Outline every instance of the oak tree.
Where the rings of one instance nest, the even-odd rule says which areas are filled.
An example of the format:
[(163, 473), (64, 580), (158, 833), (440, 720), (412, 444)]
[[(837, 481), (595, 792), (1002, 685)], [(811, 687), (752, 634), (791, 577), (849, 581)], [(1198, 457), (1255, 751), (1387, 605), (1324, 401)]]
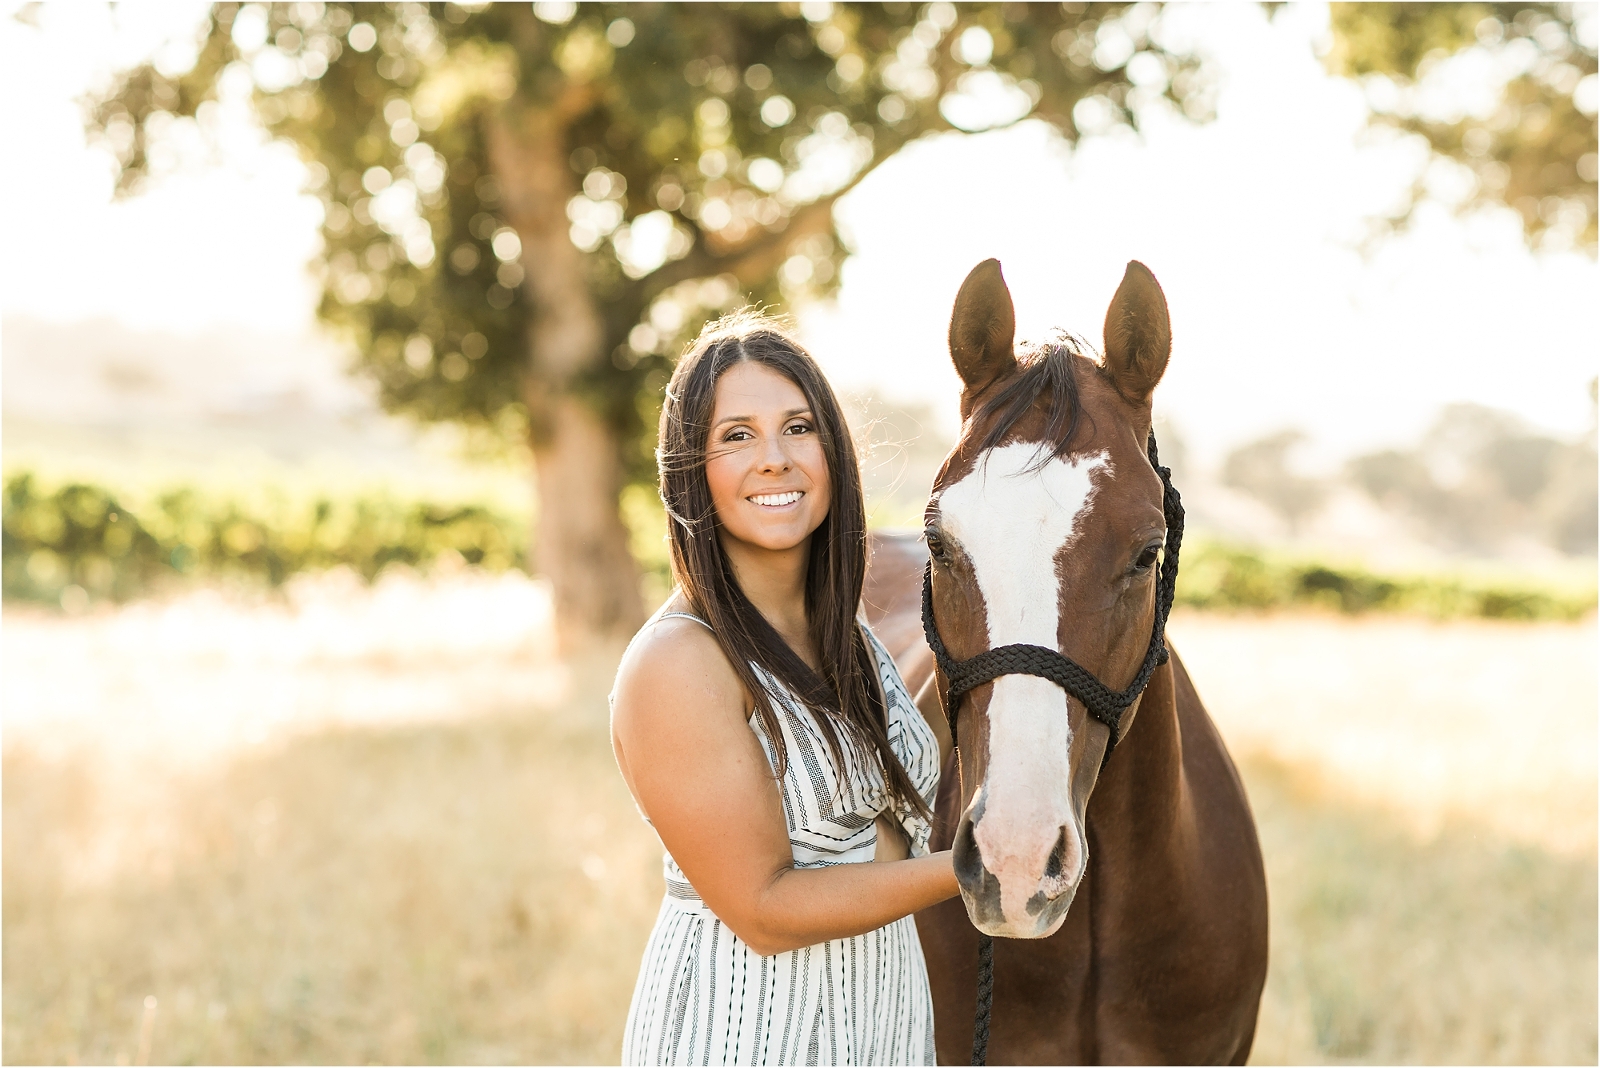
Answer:
[(269, 133), (297, 146), (324, 207), (321, 318), (348, 334), (388, 408), (427, 420), (456, 420), (516, 428), (531, 441), (537, 493), (536, 568), (551, 578), (563, 644), (631, 633), (642, 619), (638, 577), (617, 503), (625, 483), (650, 476), (649, 432), (674, 355), (700, 320), (745, 301), (776, 305), (832, 286), (844, 251), (831, 218), (835, 200), (908, 142), (936, 131), (982, 129), (1037, 117), (1074, 139), (1081, 124), (1135, 123), (1143, 107), (1207, 106), (1197, 61), (1162, 48), (1159, 9), (1153, 4), (549, 4), (218, 4), (199, 33), (192, 56), (164, 57), (126, 73), (92, 108), (91, 126), (118, 155), (125, 192), (149, 175), (165, 127), (200, 118), (222, 98), (249, 98)]
[[(1470, 174), (1470, 189), (1458, 202), (1466, 211), (1486, 203), (1505, 203), (1519, 212), (1528, 238), (1547, 247), (1582, 247), (1593, 257), (1596, 250), (1596, 179), (1597, 34), (1600, 22), (1593, 3), (1336, 3), (1331, 6), (1332, 47), (1327, 60), (1336, 72), (1366, 80), (1376, 122), (1420, 135), (1436, 155), (1463, 165)], [(1425, 176), (1392, 221), (1403, 225), (1427, 187)], [(1464, 80), (1483, 90), (1475, 102), (1458, 90)]]

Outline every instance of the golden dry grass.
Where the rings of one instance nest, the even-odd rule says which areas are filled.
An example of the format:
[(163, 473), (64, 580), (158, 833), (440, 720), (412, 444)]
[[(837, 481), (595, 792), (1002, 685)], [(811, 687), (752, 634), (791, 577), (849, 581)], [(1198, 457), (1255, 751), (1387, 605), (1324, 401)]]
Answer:
[(1471, 824), (1449, 825), (1425, 841), (1383, 807), (1340, 800), (1340, 791), (1319, 772), (1257, 758), (1243, 763), (1268, 867), (1272, 945), (1268, 979), (1252, 1063), (1341, 1063), (1570, 1064), (1596, 1061), (1596, 888), (1594, 859), (1563, 856), (1487, 836)]
[(1347, 617), (1334, 615), (1233, 616), (1178, 612), (1172, 622), (1173, 639), (1213, 717), (1235, 753), (1267, 755), (1292, 765), (1322, 768), (1338, 799), (1379, 803), (1426, 840), (1453, 819), (1465, 819), (1509, 840), (1539, 845), (1566, 855), (1595, 855), (1597, 834), (1597, 635), (1594, 617), (1578, 625), (1467, 620), (1437, 623), (1392, 616)]
[[(536, 587), (469, 576), (429, 583), (398, 578), (370, 593), (330, 583), (303, 585), (285, 605), (198, 596), (76, 620), (8, 610), (5, 631), (3, 1058), (8, 1063), (134, 1062), (145, 1030), (150, 1062), (614, 1062), (639, 955), (660, 896), (659, 845), (637, 817), (612, 764), (606, 737), (603, 660), (566, 672), (551, 662)], [(1595, 626), (1500, 626), (1185, 615), (1174, 622), (1175, 640), (1241, 760), (1261, 830), (1272, 895), (1273, 959), (1254, 1058), (1256, 1062), (1590, 1062), (1596, 1061)], [(1280, 697), (1305, 672), (1330, 661), (1317, 684)], [(1425, 755), (1407, 777), (1407, 753)]]
[(1252, 1060), (1257, 1063), (1594, 1063), (1596, 1059), (1596, 915), (1597, 731), (1595, 620), (1573, 625), (1464, 621), (1437, 623), (1394, 617), (1178, 615), (1172, 621), (1173, 640), (1237, 758), (1249, 789), (1268, 868), (1272, 943), (1269, 979)]
[(174, 784), (165, 811), (142, 814), (167, 826), (115, 872), (81, 871), (73, 853), (124, 816), (88, 770), (13, 753), (5, 759), (5, 1059), (9, 1062), (126, 1062), (135, 1055), (145, 996), (158, 998), (152, 1057), (169, 1063), (534, 1063), (615, 1061), (634, 968), (659, 899), (659, 855), (615, 777), (605, 740), (602, 705), (564, 707), (563, 716), (501, 713), (465, 724), (333, 730), (235, 761), (224, 770)]

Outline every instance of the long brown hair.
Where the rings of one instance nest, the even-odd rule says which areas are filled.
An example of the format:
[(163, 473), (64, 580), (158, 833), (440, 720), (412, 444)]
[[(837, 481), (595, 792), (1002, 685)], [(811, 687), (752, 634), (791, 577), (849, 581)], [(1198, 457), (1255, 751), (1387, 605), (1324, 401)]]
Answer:
[[(883, 769), (891, 800), (932, 816), (889, 743), (886, 713), (871, 652), (856, 617), (865, 575), (866, 545), (864, 501), (856, 453), (837, 398), (812, 357), (773, 320), (745, 310), (709, 324), (679, 362), (668, 386), (660, 421), (657, 456), (661, 497), (668, 514), (672, 574), (693, 611), (705, 620), (755, 703), (755, 710), (778, 752), (778, 776), (783, 775), (788, 759), (776, 710), (755, 669), (757, 664), (816, 712), (842, 779), (847, 744), (859, 760), (874, 757)], [(811, 638), (821, 662), (821, 672), (813, 671), (758, 611), (737, 582), (720, 542), (715, 509), (705, 470), (716, 383), (731, 366), (747, 361), (761, 364), (794, 382), (806, 397), (827, 462), (832, 489), (828, 515), (810, 538), (804, 604)]]

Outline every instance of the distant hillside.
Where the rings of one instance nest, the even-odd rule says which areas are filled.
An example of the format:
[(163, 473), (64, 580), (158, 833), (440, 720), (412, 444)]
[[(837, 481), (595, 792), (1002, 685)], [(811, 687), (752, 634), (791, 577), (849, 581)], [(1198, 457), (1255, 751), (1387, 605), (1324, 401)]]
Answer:
[[(526, 463), (503, 447), (491, 464), (467, 461), (466, 437), (454, 426), (421, 427), (381, 412), (363, 383), (345, 372), (346, 355), (329, 338), (228, 331), (183, 335), (135, 331), (109, 319), (61, 324), (14, 316), (0, 322), (5, 467), (120, 485), (297, 482), (334, 494), (378, 481), (452, 499), (470, 482), (493, 499), (520, 499), (528, 490)], [(1236, 449), (1219, 472), (1192, 463), (1178, 429), (1157, 420), (1163, 460), (1173, 468), (1193, 534), (1245, 546), (1290, 546), (1315, 555), (1333, 553), (1382, 569), (1425, 570), (1441, 560), (1494, 559), (1540, 566), (1593, 559), (1596, 533), (1594, 437), (1564, 443), (1537, 436), (1501, 413), (1457, 405), (1414, 450), (1357, 457), (1344, 471), (1315, 477), (1297, 470), (1292, 458), (1301, 436), (1289, 430)], [(862, 391), (845, 397), (860, 449), (869, 510), (874, 525), (919, 528), (929, 486), (949, 447), (931, 410)], [(634, 504), (654, 512), (653, 493), (643, 486)]]
[(3, 377), (3, 435), (8, 467), (20, 463), (91, 471), (137, 467), (182, 469), (235, 465), (247, 456), (270, 465), (322, 465), (405, 474), (422, 467), (451, 466), (451, 449), (438, 447), (440, 435), (383, 413), (362, 382), (344, 372), (346, 356), (331, 339), (222, 329), (191, 335), (138, 331), (111, 320), (57, 323), (10, 315), (0, 322), (0, 373)]
[(136, 331), (109, 319), (59, 323), (9, 315), (0, 324), (5, 412), (55, 421), (126, 424), (157, 419), (201, 419), (295, 408), (349, 414), (376, 411), (368, 392), (343, 372), (345, 356), (333, 342), (319, 337), (217, 330), (191, 335)]

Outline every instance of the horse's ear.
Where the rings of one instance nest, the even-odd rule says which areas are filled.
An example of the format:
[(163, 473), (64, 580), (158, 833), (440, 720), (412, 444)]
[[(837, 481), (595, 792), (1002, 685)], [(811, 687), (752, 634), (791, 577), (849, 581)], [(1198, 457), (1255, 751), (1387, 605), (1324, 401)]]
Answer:
[(1011, 296), (1003, 278), (998, 259), (988, 259), (976, 266), (963, 282), (955, 301), (949, 332), (949, 344), (952, 360), (963, 381), (967, 395), (974, 394), (1015, 368), (1016, 364), (1013, 348), (1015, 329), (1015, 315)]
[(1133, 403), (1147, 403), (1166, 369), (1171, 349), (1171, 334), (1167, 304), (1162, 289), (1151, 272), (1139, 261), (1130, 261), (1122, 281), (1108, 309), (1104, 327), (1105, 367), (1120, 393)]

